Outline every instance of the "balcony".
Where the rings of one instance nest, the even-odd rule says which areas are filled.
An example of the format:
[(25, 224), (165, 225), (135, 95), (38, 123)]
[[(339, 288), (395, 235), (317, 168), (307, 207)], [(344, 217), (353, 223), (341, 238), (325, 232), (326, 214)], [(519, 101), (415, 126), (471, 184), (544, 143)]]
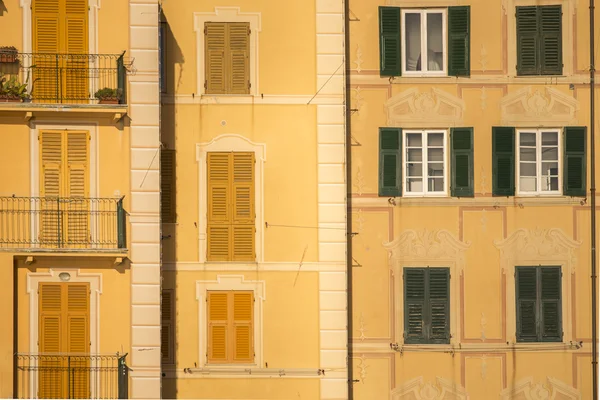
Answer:
[(128, 398), (128, 375), (129, 369), (125, 361), (127, 354), (123, 355), (116, 354), (112, 355), (66, 354), (54, 354), (50, 353), (38, 354), (28, 354), (16, 354), (15, 358), (16, 378), (14, 393), (18, 399), (79, 399), (124, 399)]
[(123, 207), (123, 198), (85, 198), (73, 197), (69, 198), (53, 197), (0, 197), (0, 250), (19, 250), (37, 252), (126, 252), (126, 213)]

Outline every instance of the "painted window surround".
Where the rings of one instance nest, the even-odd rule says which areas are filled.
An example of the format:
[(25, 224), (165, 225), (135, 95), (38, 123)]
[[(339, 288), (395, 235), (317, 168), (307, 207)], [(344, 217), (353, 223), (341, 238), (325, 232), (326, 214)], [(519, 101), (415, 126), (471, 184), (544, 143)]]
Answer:
[[(213, 281), (196, 281), (196, 299), (198, 302), (198, 329), (199, 351), (198, 360), (200, 368), (209, 367), (212, 369), (222, 369), (231, 370), (232, 367), (243, 368), (254, 367), (263, 368), (263, 303), (266, 299), (266, 288), (265, 281), (246, 281), (242, 275), (217, 275), (217, 280)], [(207, 291), (228, 291), (226, 290), (239, 291), (253, 291), (254, 295), (254, 346), (255, 358), (253, 363), (245, 364), (236, 363), (234, 364), (209, 364), (207, 361), (207, 327), (208, 323), (207, 314)]]
[(196, 149), (196, 158), (198, 162), (199, 192), (199, 263), (206, 263), (207, 241), (207, 186), (205, 177), (207, 173), (207, 152), (254, 152), (256, 161), (255, 168), (255, 214), (256, 212), (255, 225), (256, 230), (255, 237), (255, 248), (256, 258), (254, 263), (244, 262), (218, 262), (218, 264), (226, 263), (231, 266), (237, 264), (244, 265), (264, 262), (264, 239), (263, 235), (264, 219), (264, 204), (263, 200), (264, 186), (264, 169), (263, 165), (266, 161), (266, 144), (254, 143), (241, 135), (235, 134), (224, 134), (215, 138), (210, 142), (197, 144)]
[[(402, 170), (403, 174), (402, 179), (402, 192), (403, 197), (448, 197), (449, 191), (449, 144), (449, 130), (429, 129), (423, 129), (423, 130), (407, 128), (408, 129), (402, 129)], [(407, 134), (413, 133), (422, 133), (422, 142), (421, 151), (424, 174), (422, 177), (424, 186), (428, 184), (429, 175), (426, 175), (425, 168), (428, 160), (425, 156), (427, 145), (427, 133), (443, 133), (443, 164), (444, 192), (411, 192), (407, 190), (408, 186), (407, 163), (408, 165), (407, 144)]]
[(259, 48), (259, 34), (262, 30), (261, 25), (261, 13), (241, 13), (239, 7), (215, 7), (215, 12), (198, 12), (194, 13), (194, 30), (196, 34), (197, 62), (197, 86), (196, 93), (207, 96), (216, 97), (222, 96), (235, 97), (248, 97), (248, 95), (205, 94), (204, 81), (205, 83), (205, 74), (204, 59), (205, 55), (204, 22), (246, 22), (250, 24), (251, 33), (250, 36), (250, 70), (249, 75), (251, 87), (249, 95), (255, 95), (259, 94), (258, 70), (259, 64), (258, 60)]
[[(435, 76), (440, 77), (448, 76), (448, 51), (447, 38), (448, 34), (447, 29), (448, 21), (447, 8), (439, 8), (425, 9), (414, 8), (406, 9), (402, 8), (401, 12), (401, 62), (402, 76), (409, 77), (426, 77)], [(410, 13), (419, 13), (421, 16), (421, 34), (420, 38), (423, 42), (427, 42), (427, 25), (425, 16), (429, 14), (442, 14), (442, 29), (441, 27), (443, 50), (443, 61), (442, 70), (438, 71), (427, 71), (427, 66), (422, 60), (421, 65), (421, 71), (406, 71), (407, 47), (406, 41), (408, 37), (406, 30), (406, 15)], [(427, 43), (421, 43), (422, 47), (427, 48)]]
[[(533, 129), (517, 128), (515, 132), (515, 177), (516, 195), (524, 197), (529, 196), (539, 197), (540, 196), (562, 196), (564, 175), (563, 166), (563, 151), (564, 129), (553, 128)], [(536, 146), (539, 146), (536, 150), (536, 169), (538, 168), (540, 163), (542, 163), (541, 156), (541, 131), (546, 132), (556, 132), (558, 139), (558, 191), (522, 191), (521, 188), (520, 170), (521, 166), (520, 159), (520, 134), (524, 132), (536, 132)], [(541, 181), (542, 177), (541, 175), (536, 178)]]

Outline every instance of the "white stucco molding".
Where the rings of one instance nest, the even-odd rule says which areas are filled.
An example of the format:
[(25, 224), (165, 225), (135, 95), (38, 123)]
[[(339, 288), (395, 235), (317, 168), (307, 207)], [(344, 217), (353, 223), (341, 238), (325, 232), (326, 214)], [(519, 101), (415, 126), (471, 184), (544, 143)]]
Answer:
[(198, 162), (199, 174), (199, 228), (198, 232), (199, 248), (199, 263), (206, 263), (207, 239), (207, 209), (208, 205), (207, 198), (207, 168), (206, 161), (208, 152), (254, 152), (256, 161), (255, 168), (255, 215), (256, 213), (255, 226), (256, 230), (255, 237), (255, 242), (256, 262), (260, 263), (264, 261), (264, 206), (263, 198), (264, 194), (264, 164), (266, 161), (266, 144), (258, 143), (253, 142), (241, 135), (235, 134), (223, 134), (206, 143), (201, 143), (196, 145), (196, 158)]
[(464, 100), (437, 88), (433, 88), (427, 92), (420, 92), (418, 88), (410, 88), (392, 97), (385, 103), (385, 107), (387, 114), (387, 122), (388, 126), (396, 126), (406, 128), (421, 128), (424, 126), (431, 128), (445, 128), (459, 126), (463, 123), (463, 117), (466, 107)]
[(519, 381), (510, 387), (502, 391), (500, 395), (501, 400), (506, 400), (520, 398), (531, 400), (564, 399), (565, 400), (581, 400), (581, 395), (579, 390), (557, 379), (551, 377), (547, 377), (545, 382), (536, 382), (532, 376)]
[(551, 87), (545, 87), (544, 91), (528, 86), (515, 92), (507, 94), (500, 100), (501, 118), (502, 125), (515, 126), (547, 126), (560, 127), (574, 124), (577, 122), (576, 113), (579, 109), (579, 103), (577, 99)]
[[(263, 303), (266, 299), (266, 286), (265, 281), (261, 280), (251, 281), (245, 281), (243, 275), (218, 275), (216, 281), (196, 281), (196, 299), (198, 302), (198, 318), (199, 324), (198, 328), (199, 350), (198, 361), (200, 369), (209, 365), (212, 368), (231, 368), (231, 365), (210, 365), (207, 361), (207, 344), (208, 336), (207, 327), (208, 323), (206, 303), (207, 296), (206, 292), (215, 290), (224, 291), (228, 290), (235, 291), (254, 291), (254, 300), (254, 346), (255, 358), (253, 363), (246, 364), (249, 366), (263, 367)], [(240, 366), (237, 362), (234, 366)]]
[(433, 383), (429, 381), (426, 383), (422, 376), (409, 380), (391, 392), (391, 400), (441, 400), (449, 398), (460, 400), (469, 400), (468, 392), (460, 384), (444, 378), (436, 377), (436, 381)]
[(198, 12), (194, 13), (194, 30), (196, 34), (197, 62), (197, 94), (205, 94), (204, 84), (205, 80), (205, 62), (204, 64), (205, 52), (204, 27), (205, 22), (246, 22), (250, 24), (250, 52), (249, 56), (250, 62), (250, 84), (251, 82), (250, 94), (256, 95), (260, 93), (258, 89), (259, 85), (259, 76), (258, 72), (259, 64), (258, 60), (259, 52), (259, 37), (258, 33), (262, 30), (260, 12), (251, 13), (245, 12), (240, 12), (240, 7), (215, 7), (215, 12)]

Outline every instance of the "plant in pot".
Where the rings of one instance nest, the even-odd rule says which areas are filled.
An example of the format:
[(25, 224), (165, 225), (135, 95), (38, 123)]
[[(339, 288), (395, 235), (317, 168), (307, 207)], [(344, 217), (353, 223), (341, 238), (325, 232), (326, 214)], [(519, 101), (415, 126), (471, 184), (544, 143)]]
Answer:
[(16, 61), (18, 52), (16, 48), (13, 46), (0, 46), (0, 63), (12, 63)]
[(113, 89), (106, 87), (99, 90), (95, 93), (95, 97), (99, 100), (99, 104), (118, 104), (122, 96), (122, 89)]
[[(20, 83), (16, 76), (12, 76), (9, 80), (4, 76), (0, 77), (0, 102), (31, 102), (31, 96), (27, 89), (28, 89), (30, 76), (28, 71), (27, 77), (25, 83)], [(35, 83), (36, 79), (32, 83), (32, 90)]]

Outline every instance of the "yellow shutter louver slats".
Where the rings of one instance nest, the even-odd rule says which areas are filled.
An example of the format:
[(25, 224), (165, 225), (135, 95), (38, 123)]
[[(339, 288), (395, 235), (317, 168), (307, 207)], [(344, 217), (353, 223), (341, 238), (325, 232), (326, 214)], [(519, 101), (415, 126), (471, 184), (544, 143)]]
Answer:
[(163, 364), (173, 364), (174, 361), (173, 356), (173, 350), (174, 346), (173, 339), (173, 331), (174, 327), (173, 314), (173, 290), (167, 289), (163, 289), (161, 299), (161, 360)]
[[(39, 288), (39, 298), (38, 302), (39, 306), (39, 336), (39, 352), (43, 354), (52, 353), (59, 353), (62, 349), (62, 327), (63, 321), (62, 304), (63, 300), (61, 284), (47, 283), (40, 283)], [(39, 363), (40, 374), (39, 379), (39, 398), (62, 398), (64, 381), (55, 372), (60, 370), (62, 364), (60, 360), (49, 356), (42, 356)]]
[(208, 299), (208, 360), (210, 362), (226, 362), (228, 358), (228, 346), (227, 342), (228, 338), (228, 312), (229, 308), (228, 293), (224, 292), (208, 292)]
[(228, 93), (235, 94), (249, 94), (249, 23), (228, 23), (228, 33), (229, 45), (227, 61), (229, 65), (227, 69), (228, 73)]
[(63, 141), (62, 132), (58, 131), (42, 131), (40, 134), (40, 151), (41, 157), (40, 170), (40, 194), (42, 198), (41, 203), (39, 220), (40, 226), (39, 235), (38, 239), (41, 245), (52, 247), (58, 247), (60, 238), (59, 233), (62, 229), (62, 224), (61, 215), (58, 209), (58, 197), (62, 195), (62, 177), (64, 168), (63, 157)]
[(225, 93), (227, 89), (226, 84), (226, 78), (227, 74), (226, 67), (226, 49), (227, 27), (227, 23), (221, 23), (205, 22), (205, 63), (206, 79), (205, 88), (207, 94), (216, 94)]
[(65, 216), (66, 236), (67, 243), (76, 247), (84, 247), (89, 241), (89, 207), (87, 198), (89, 189), (88, 184), (89, 134), (85, 131), (66, 131), (66, 137), (67, 181), (67, 196), (70, 198), (66, 204), (67, 212)]
[(207, 227), (208, 235), (208, 261), (228, 261), (230, 257), (231, 225), (230, 226), (231, 214), (230, 208), (231, 200), (231, 186), (230, 181), (231, 157), (231, 153), (208, 153), (207, 163), (208, 167), (208, 223)]
[[(67, 351), (72, 354), (89, 354), (90, 350), (89, 323), (89, 294), (90, 288), (88, 283), (70, 283), (66, 285), (67, 293), (66, 319), (67, 323), (66, 329), (67, 333), (66, 343)], [(73, 356), (70, 361), (71, 369), (71, 397), (78, 399), (90, 398), (89, 372), (90, 362), (86, 356)]]
[(253, 300), (253, 292), (235, 292), (233, 295), (233, 301), (234, 305), (233, 310), (233, 320), (235, 335), (235, 348), (234, 361), (239, 362), (251, 362), (253, 358), (252, 322)]
[[(89, 77), (88, 68), (89, 68), (87, 55), (88, 49), (88, 0), (65, 0), (65, 36), (66, 52), (75, 55), (66, 59), (65, 74), (65, 93), (67, 101), (71, 103), (86, 103), (89, 96)], [(79, 54), (82, 56), (75, 56)]]
[(236, 261), (255, 261), (255, 226), (254, 183), (254, 153), (233, 153), (233, 237), (232, 241), (233, 249), (233, 259)]

